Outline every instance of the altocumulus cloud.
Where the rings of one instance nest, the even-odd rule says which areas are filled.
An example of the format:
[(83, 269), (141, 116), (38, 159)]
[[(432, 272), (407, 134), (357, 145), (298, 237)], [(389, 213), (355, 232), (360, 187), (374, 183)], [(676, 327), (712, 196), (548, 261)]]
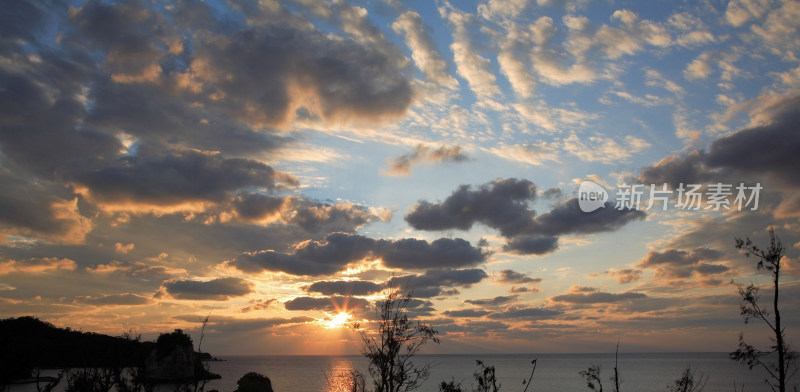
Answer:
[(207, 281), (187, 280), (170, 280), (163, 282), (155, 297), (159, 299), (169, 296), (175, 299), (184, 300), (205, 300), (222, 301), (227, 300), (233, 297), (239, 297), (252, 293), (252, 284), (243, 279), (232, 277), (227, 278), (219, 278)]

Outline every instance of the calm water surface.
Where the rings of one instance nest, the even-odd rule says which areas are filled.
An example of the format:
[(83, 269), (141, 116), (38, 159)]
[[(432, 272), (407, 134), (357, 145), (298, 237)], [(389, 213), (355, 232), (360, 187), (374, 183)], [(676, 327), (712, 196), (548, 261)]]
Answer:
[[(528, 390), (542, 392), (568, 392), (589, 391), (585, 383), (578, 373), (593, 364), (601, 365), (604, 388), (610, 391), (614, 364), (614, 354), (549, 354), (527, 355), (423, 355), (418, 357), (421, 362), (431, 362), (435, 364), (430, 378), (419, 391), (438, 391), (438, 383), (443, 380), (461, 382), (467, 392), (471, 390), (472, 374), (476, 370), (475, 359), (481, 359), (485, 364), (495, 366), (497, 375), (502, 384), (502, 391), (523, 391), (522, 380), (528, 377), (531, 370), (530, 363), (532, 359), (539, 358), (532, 385)], [(340, 376), (355, 368), (367, 375), (367, 363), (364, 358), (355, 356), (330, 357), (326, 356), (223, 356), (226, 361), (209, 363), (211, 370), (224, 378), (209, 383), (206, 390), (216, 389), (222, 392), (230, 392), (236, 390), (236, 381), (247, 372), (254, 371), (264, 374), (271, 378), (275, 392), (336, 392), (345, 390), (337, 387)], [(663, 353), (651, 354), (621, 353), (619, 357), (620, 377), (622, 381), (621, 391), (628, 392), (668, 391), (667, 385), (672, 384), (686, 366), (690, 365), (709, 378), (704, 392), (731, 392), (735, 381), (738, 386), (745, 385), (745, 391), (769, 390), (763, 382), (763, 374), (755, 369), (751, 371), (728, 358), (726, 353)]]

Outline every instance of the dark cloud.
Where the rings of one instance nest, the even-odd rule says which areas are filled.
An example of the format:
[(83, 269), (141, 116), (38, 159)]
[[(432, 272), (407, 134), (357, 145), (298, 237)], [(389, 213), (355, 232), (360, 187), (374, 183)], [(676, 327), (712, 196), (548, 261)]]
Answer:
[[(158, 62), (163, 52), (157, 45), (157, 39), (164, 37), (167, 26), (160, 14), (135, 4), (104, 4), (97, 1), (88, 1), (79, 8), (71, 18), (71, 22), (78, 27), (80, 32), (86, 39), (85, 41), (95, 48), (103, 50), (106, 54), (103, 66), (114, 77), (121, 81), (136, 80), (149, 77), (151, 73), (159, 75), (161, 71)], [(160, 42), (163, 46), (169, 42)]]
[(446, 311), (442, 313), (445, 315), (451, 317), (480, 317), (488, 314), (492, 312), (484, 310), (478, 309), (463, 309), (459, 310)]
[(467, 185), (462, 185), (442, 203), (435, 204), (424, 201), (419, 202), (405, 218), (412, 227), (419, 230), (438, 230), (455, 229), (468, 230), (474, 223), (480, 223), (499, 230), (505, 236), (513, 236), (527, 231), (531, 225), (536, 212), (528, 208), (528, 203), (534, 200), (536, 195), (536, 185), (529, 181), (510, 178), (498, 180), (481, 186), (475, 189)]
[(369, 222), (379, 220), (388, 220), (391, 216), (390, 212), (381, 217), (366, 207), (350, 203), (338, 204), (328, 204), (295, 197), (291, 199), (292, 203), (288, 205), (290, 217), (286, 221), (302, 228), (309, 232), (334, 232), (338, 231), (347, 232), (352, 232)]
[(723, 256), (722, 252), (712, 249), (703, 247), (699, 247), (689, 251), (677, 249), (668, 249), (662, 252), (653, 251), (648, 253), (636, 266), (640, 268), (644, 268), (655, 269), (657, 277), (662, 277), (674, 279), (682, 279), (689, 278), (695, 273), (702, 276), (724, 273), (731, 269), (724, 265), (706, 263), (710, 261), (720, 260)]
[(458, 269), (454, 270), (431, 270), (419, 275), (409, 275), (391, 278), (387, 283), (387, 287), (397, 287), (412, 292), (414, 297), (421, 298), (428, 298), (447, 294), (447, 288), (463, 287), (467, 288), (479, 282), (488, 277), (485, 271), (478, 269)]
[(623, 301), (640, 299), (648, 297), (646, 294), (630, 292), (622, 293), (592, 292), (590, 293), (570, 293), (551, 297), (552, 301), (579, 304), (609, 303)]
[(122, 273), (128, 277), (138, 278), (147, 281), (163, 281), (178, 276), (187, 274), (186, 269), (170, 267), (162, 265), (151, 265), (141, 262), (130, 263), (116, 260), (113, 260), (106, 264), (99, 264), (93, 267), (87, 267), (86, 270), (90, 272), (99, 274)]
[(654, 251), (649, 252), (642, 261), (638, 264), (643, 267), (652, 267), (660, 265), (684, 266), (694, 264), (702, 260), (718, 260), (723, 254), (717, 250), (701, 247), (689, 251), (674, 249), (669, 249), (662, 252)]
[(788, 184), (795, 186), (800, 185), (800, 173), (796, 168), (800, 166), (800, 156), (796, 153), (800, 147), (800, 135), (797, 131), (797, 125), (800, 121), (800, 96), (794, 96), (785, 99), (775, 105), (768, 110), (772, 118), (769, 124), (741, 130), (733, 134), (715, 140), (711, 145), (704, 161), (709, 167), (731, 169), (741, 172), (757, 175), (768, 173)]
[[(206, 107), (197, 107), (177, 87), (170, 84), (178, 82), (165, 81), (159, 84), (121, 84), (108, 80), (96, 83), (92, 91), (95, 104), (85, 121), (97, 129), (119, 129), (137, 140), (152, 144), (167, 146), (171, 148), (193, 148), (205, 151), (220, 151), (227, 154), (250, 155), (268, 151), (275, 151), (295, 143), (292, 139), (270, 130), (256, 130), (235, 119), (213, 113)], [(131, 106), (138, 109), (134, 111), (130, 110)]]
[(346, 117), (350, 116), (377, 117), (403, 113), (411, 102), (412, 89), (394, 62), (381, 51), (375, 47), (347, 40), (334, 39), (314, 29), (302, 29), (279, 23), (270, 23), (255, 28), (239, 31), (224, 37), (216, 36), (202, 37), (195, 50), (193, 72), (205, 82), (204, 89), (220, 92), (227, 98), (210, 103), (229, 115), (254, 125), (279, 124), (287, 120), (292, 106), (299, 97), (293, 97), (293, 89), (299, 89), (318, 97), (320, 108), (305, 107), (326, 118)]
[(458, 238), (454, 239), (442, 238), (429, 243), (425, 240), (409, 239), (392, 240), (380, 240), (377, 244), (376, 255), (382, 259), (384, 265), (391, 268), (410, 269), (439, 268), (455, 268), (478, 265), (486, 260), (487, 254), (479, 248), (473, 247), (468, 241)]
[(459, 146), (450, 147), (442, 146), (437, 149), (432, 149), (422, 145), (417, 145), (412, 152), (400, 155), (388, 161), (390, 168), (387, 172), (393, 175), (408, 175), (412, 166), (427, 162), (435, 163), (448, 162), (464, 162), (469, 160), (468, 156), (462, 152), (462, 148)]
[(273, 215), (279, 214), (284, 204), (287, 200), (283, 197), (278, 197), (255, 193), (247, 193), (236, 196), (231, 203), (234, 211), (236, 212), (237, 216), (244, 220), (250, 221), (263, 219)]
[(703, 161), (704, 157), (702, 151), (693, 151), (681, 156), (669, 156), (663, 159), (654, 165), (643, 168), (640, 172), (638, 181), (644, 184), (669, 184), (672, 189), (677, 189), (681, 183), (686, 184), (701, 184), (706, 182), (714, 177), (714, 173), (703, 166)]
[(644, 218), (645, 212), (631, 209), (615, 209), (613, 203), (607, 202), (605, 207), (590, 213), (586, 213), (580, 210), (577, 199), (570, 199), (547, 212), (538, 216), (527, 204), (536, 197), (536, 186), (529, 181), (510, 178), (495, 181), (473, 190), (470, 186), (463, 185), (443, 202), (436, 204), (421, 200), (404, 219), (414, 228), (421, 230), (469, 229), (477, 222), (499, 230), (502, 235), (511, 239), (504, 250), (525, 254), (543, 254), (554, 250), (557, 245), (557, 236), (569, 234), (585, 234), (617, 230), (629, 222)]
[(669, 184), (676, 190), (678, 184), (715, 182), (720, 181), (735, 184), (748, 181), (740, 176), (735, 177), (736, 181), (725, 179), (733, 178), (736, 173), (747, 174), (753, 182), (765, 180), (761, 176), (766, 174), (792, 187), (800, 186), (800, 176), (795, 168), (800, 165), (800, 161), (796, 152), (800, 143), (800, 136), (796, 131), (796, 125), (800, 119), (800, 95), (785, 98), (761, 111), (771, 120), (764, 125), (746, 128), (713, 141), (707, 151), (697, 150), (678, 156), (670, 156), (653, 165), (641, 169), (638, 180), (644, 183)]
[(252, 284), (244, 279), (231, 277), (227, 278), (219, 278), (208, 281), (182, 280), (169, 280), (164, 282), (159, 290), (156, 294), (156, 298), (163, 298), (169, 296), (175, 299), (184, 300), (204, 300), (223, 301), (232, 298), (246, 295), (252, 293)]
[(381, 220), (385, 221), (391, 218), (391, 212), (371, 209), (365, 206), (349, 203), (333, 204), (315, 201), (303, 197), (293, 196), (276, 196), (260, 193), (241, 193), (236, 195), (225, 210), (234, 214), (239, 221), (256, 224), (264, 224), (279, 223), (295, 225), (310, 233), (321, 233), (342, 232), (353, 233), (359, 228), (372, 221)]
[(157, 205), (172, 205), (192, 201), (223, 201), (235, 190), (250, 187), (262, 187), (274, 190), (280, 181), (295, 186), (297, 182), (294, 177), (276, 171), (268, 165), (253, 160), (233, 158), (227, 159), (217, 155), (212, 155), (191, 151), (173, 151), (166, 155), (155, 157), (136, 156), (124, 157), (117, 165), (75, 176), (75, 181), (87, 187), (92, 198), (102, 202), (125, 203), (143, 203)]
[(376, 293), (382, 290), (384, 286), (368, 281), (317, 281), (305, 288), (306, 291), (319, 293), (323, 295), (332, 295), (336, 294), (341, 295), (352, 295), (361, 296)]
[(140, 295), (129, 293), (125, 293), (121, 294), (114, 294), (91, 297), (93, 296), (77, 297), (75, 301), (92, 305), (104, 306), (123, 305), (129, 306), (134, 305), (145, 305), (151, 303), (151, 299)]
[(542, 278), (533, 278), (527, 275), (513, 270), (508, 269), (500, 271), (500, 276), (498, 280), (503, 283), (515, 283), (519, 284), (530, 283), (537, 283), (541, 282)]
[(534, 227), (531, 232), (537, 234), (551, 236), (556, 236), (568, 234), (587, 234), (600, 232), (615, 231), (631, 221), (643, 219), (646, 214), (642, 211), (630, 209), (616, 209), (613, 203), (607, 202), (604, 207), (590, 213), (581, 212), (577, 198), (573, 198), (536, 218)]
[(460, 239), (440, 239), (430, 243), (426, 241), (413, 239), (387, 240), (376, 240), (358, 235), (343, 233), (335, 233), (327, 236), (324, 242), (310, 241), (296, 248), (294, 254), (288, 254), (271, 251), (264, 251), (242, 254), (228, 264), (245, 272), (259, 272), (265, 270), (280, 271), (296, 275), (322, 275), (334, 273), (344, 268), (347, 264), (366, 259), (382, 259), (385, 266), (396, 268), (419, 269), (459, 267), (475, 265), (484, 261), (487, 255), (478, 248), (472, 247), (467, 241)]
[(32, 183), (5, 172), (0, 172), (0, 228), (6, 227), (19, 235), (31, 235), (60, 242), (71, 243), (82, 243), (85, 235), (91, 228), (90, 220), (82, 215), (79, 210), (76, 199), (64, 199), (59, 196), (71, 197), (62, 188), (50, 183)]
[(523, 255), (541, 255), (553, 252), (558, 248), (558, 237), (540, 236), (531, 236), (524, 235), (510, 238), (505, 246), (504, 244), (503, 250), (507, 252)]
[(330, 311), (349, 310), (364, 309), (370, 307), (370, 302), (362, 298), (336, 296), (324, 298), (316, 297), (298, 297), (283, 303), (287, 310), (294, 311), (317, 310), (326, 310)]
[(556, 187), (551, 187), (541, 193), (543, 197), (555, 201), (561, 201), (561, 200), (564, 196), (563, 192), (560, 188)]
[(467, 303), (480, 306), (497, 306), (511, 302), (517, 300), (518, 296), (514, 295), (512, 296), (499, 296), (492, 298), (482, 299), (468, 300), (463, 301)]
[(533, 307), (511, 307), (501, 312), (493, 313), (488, 316), (489, 318), (496, 319), (548, 319), (556, 317), (564, 313), (561, 310)]

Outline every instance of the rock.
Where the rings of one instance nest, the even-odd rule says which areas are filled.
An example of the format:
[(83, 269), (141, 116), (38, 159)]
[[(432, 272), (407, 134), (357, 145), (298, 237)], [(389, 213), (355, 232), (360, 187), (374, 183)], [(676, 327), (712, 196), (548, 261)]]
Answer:
[(148, 379), (156, 381), (168, 381), (192, 379), (195, 375), (196, 361), (192, 345), (177, 345), (166, 351), (167, 352), (157, 349), (152, 350), (145, 363), (145, 374)]
[(258, 373), (250, 372), (240, 378), (237, 382), (238, 388), (235, 392), (274, 392), (271, 386), (271, 382), (269, 378)]

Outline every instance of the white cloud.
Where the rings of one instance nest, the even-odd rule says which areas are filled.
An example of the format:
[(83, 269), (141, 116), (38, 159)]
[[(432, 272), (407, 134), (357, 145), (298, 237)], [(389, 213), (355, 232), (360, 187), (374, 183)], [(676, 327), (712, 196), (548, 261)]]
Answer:
[(500, 91), (496, 83), (496, 76), (490, 71), (491, 63), (489, 59), (477, 54), (477, 49), (471, 42), (469, 30), (474, 23), (474, 15), (458, 10), (446, 2), (444, 6), (439, 8), (441, 16), (447, 19), (453, 28), (452, 36), (454, 41), (450, 46), (453, 53), (458, 74), (467, 81), (469, 86), (478, 98), (500, 95)]
[(414, 11), (407, 11), (400, 15), (392, 25), (392, 29), (398, 34), (404, 34), (406, 43), (412, 53), (412, 59), (416, 65), (425, 76), (429, 80), (449, 89), (454, 89), (458, 87), (458, 81), (450, 75), (447, 68), (447, 63), (442, 59), (429, 35), (419, 14)]
[(769, 8), (770, 0), (732, 0), (728, 3), (725, 15), (726, 20), (732, 25), (739, 28), (752, 19), (759, 19), (764, 15)]
[(711, 58), (710, 52), (705, 52), (700, 55), (696, 58), (688, 65), (684, 71), (684, 77), (689, 80), (704, 79), (708, 77), (713, 71), (710, 64)]
[(521, 116), (525, 121), (551, 132), (564, 131), (568, 129), (576, 129), (585, 128), (589, 120), (597, 118), (597, 115), (590, 114), (577, 109), (555, 108), (548, 106), (545, 101), (540, 100), (533, 103), (527, 103), (513, 104), (512, 106)]
[(665, 77), (659, 72), (653, 69), (649, 69), (645, 71), (645, 75), (646, 79), (645, 84), (652, 87), (660, 87), (665, 89), (671, 92), (677, 96), (682, 96), (684, 93), (684, 89), (674, 82), (670, 80)]
[(535, 166), (543, 165), (546, 161), (559, 162), (559, 158), (560, 145), (557, 143), (549, 143), (542, 141), (537, 143), (510, 145), (501, 145), (487, 150), (491, 153), (505, 159)]
[(612, 138), (600, 136), (593, 136), (586, 138), (580, 138), (573, 132), (570, 136), (562, 140), (564, 150), (578, 157), (582, 160), (588, 162), (599, 162), (607, 164), (613, 164), (627, 160), (635, 154), (651, 146), (649, 142), (633, 136), (625, 136), (621, 144)]

